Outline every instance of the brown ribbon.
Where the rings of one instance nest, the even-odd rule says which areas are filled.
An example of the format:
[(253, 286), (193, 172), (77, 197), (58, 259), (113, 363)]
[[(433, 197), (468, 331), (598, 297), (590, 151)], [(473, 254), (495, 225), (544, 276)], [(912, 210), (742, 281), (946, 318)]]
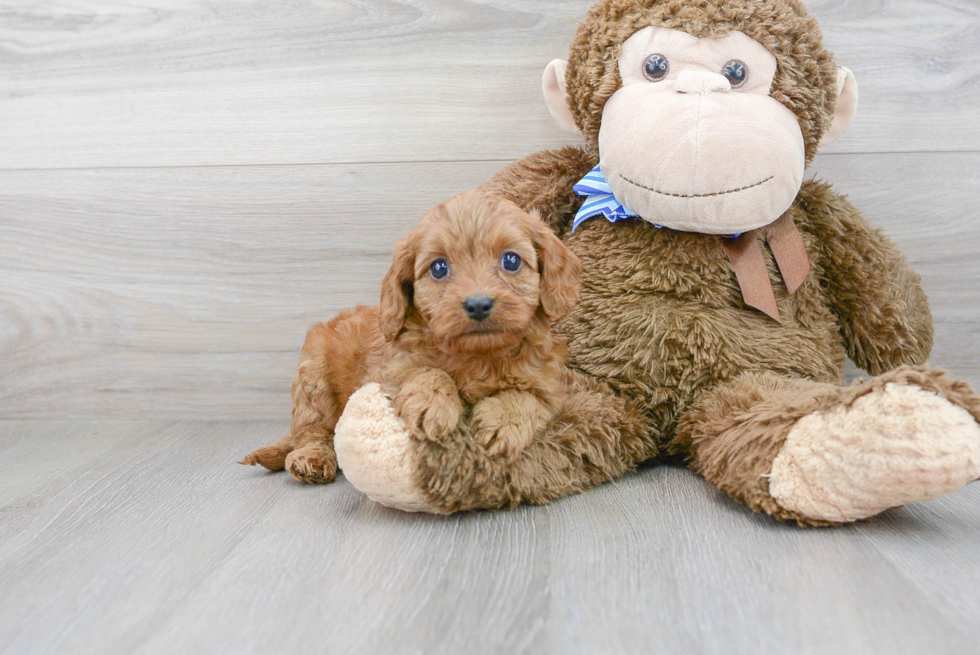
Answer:
[(728, 238), (723, 239), (725, 250), (739, 283), (744, 302), (748, 305), (761, 311), (775, 320), (781, 322), (765, 259), (759, 240), (760, 234), (768, 243), (789, 293), (793, 294), (800, 287), (810, 271), (810, 263), (803, 240), (788, 211), (774, 222), (757, 230), (745, 233), (734, 239)]

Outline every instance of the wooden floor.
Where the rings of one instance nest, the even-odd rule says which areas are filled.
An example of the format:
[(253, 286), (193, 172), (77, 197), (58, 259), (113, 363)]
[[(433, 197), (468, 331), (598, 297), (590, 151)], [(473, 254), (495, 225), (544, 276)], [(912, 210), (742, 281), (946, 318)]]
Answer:
[(4, 653), (556, 653), (888, 653), (976, 653), (980, 637), (980, 484), (940, 500), (894, 511), (874, 522), (841, 529), (802, 529), (778, 524), (736, 506), (685, 469), (653, 466), (596, 490), (543, 507), (443, 517), (408, 515), (373, 504), (341, 479), (326, 487), (304, 486), (287, 477), (233, 464), (247, 447), (270, 441), (286, 426), (281, 422), (7, 422), (0, 423), (0, 650)]
[[(289, 384), (306, 327), (356, 303), (374, 303), (394, 242), (434, 203), (480, 183), (513, 158), (576, 141), (554, 126), (540, 94), (540, 71), (566, 48), (592, 0), (5, 0), (0, 3), (0, 653), (585, 653), (972, 653), (980, 652), (980, 485), (843, 530), (805, 530), (776, 524), (736, 506), (683, 468), (655, 467), (551, 506), (443, 518), (402, 514), (371, 503), (344, 482), (313, 488), (233, 462), (245, 452), (279, 437), (289, 420)], [(862, 104), (850, 130), (817, 157), (808, 174), (830, 180), (904, 249), (930, 295), (937, 335), (932, 361), (976, 385), (980, 383), (980, 8), (976, 0), (809, 0), (836, 58), (858, 76)]]

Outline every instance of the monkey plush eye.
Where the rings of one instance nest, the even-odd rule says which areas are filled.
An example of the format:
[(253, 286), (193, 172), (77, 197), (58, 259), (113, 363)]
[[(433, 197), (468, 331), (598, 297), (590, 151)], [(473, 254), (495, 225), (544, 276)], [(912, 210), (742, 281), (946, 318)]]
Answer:
[(733, 88), (737, 88), (743, 85), (747, 79), (748, 73), (746, 65), (742, 62), (738, 60), (731, 60), (723, 66), (722, 71), (723, 76), (727, 78)]
[(519, 272), (523, 265), (522, 259), (517, 253), (511, 252), (505, 252), (501, 258), (501, 267), (506, 271), (513, 273)]
[(446, 259), (440, 258), (432, 262), (430, 266), (430, 274), (433, 279), (438, 280), (445, 278), (449, 273), (449, 265)]
[(655, 82), (665, 79), (669, 72), (670, 66), (668, 59), (660, 54), (652, 54), (644, 60), (643, 69), (643, 73), (648, 80)]

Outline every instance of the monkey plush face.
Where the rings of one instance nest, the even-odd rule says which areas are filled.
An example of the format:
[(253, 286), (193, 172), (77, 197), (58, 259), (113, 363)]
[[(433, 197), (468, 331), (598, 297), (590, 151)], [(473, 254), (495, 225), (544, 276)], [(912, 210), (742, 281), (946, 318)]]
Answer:
[[(600, 168), (617, 201), (647, 221), (676, 230), (725, 235), (745, 232), (770, 224), (790, 208), (802, 184), (805, 166), (819, 143), (827, 143), (841, 133), (853, 116), (857, 98), (853, 74), (835, 66), (820, 44), (819, 33), (798, 2), (783, 0), (769, 2), (688, 0), (688, 4), (637, 0), (637, 15), (622, 15), (622, 5), (600, 0), (580, 30), (570, 66), (558, 59), (550, 64), (542, 81), (550, 110), (561, 125), (585, 133), (589, 147), (598, 150)], [(794, 28), (801, 33), (794, 38), (773, 38), (768, 32), (792, 33)], [(793, 49), (802, 39), (812, 42), (811, 53)], [(577, 83), (576, 94), (566, 94), (566, 83)], [(585, 72), (601, 75), (600, 79), (587, 79)], [(651, 17), (651, 11), (663, 14), (661, 21)]]
[(759, 44), (738, 31), (719, 39), (697, 39), (682, 31), (649, 26), (627, 39), (618, 62), (623, 86), (606, 102), (599, 137), (600, 165), (616, 198), (644, 219), (676, 230), (716, 234), (742, 233), (771, 223), (789, 208), (802, 185), (805, 162), (803, 135), (793, 113), (769, 96), (777, 60)]

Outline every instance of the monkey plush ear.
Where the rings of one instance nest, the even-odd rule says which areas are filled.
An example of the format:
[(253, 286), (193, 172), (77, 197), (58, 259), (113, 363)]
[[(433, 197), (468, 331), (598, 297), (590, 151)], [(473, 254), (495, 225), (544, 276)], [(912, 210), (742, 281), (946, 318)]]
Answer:
[(838, 71), (837, 89), (838, 93), (832, 124), (823, 136), (819, 145), (824, 146), (836, 140), (850, 124), (856, 113), (858, 102), (858, 86), (854, 75), (851, 70), (841, 67)]
[(380, 329), (386, 341), (390, 342), (396, 338), (404, 326), (408, 310), (412, 302), (415, 258), (413, 238), (411, 234), (402, 239), (396, 246), (391, 267), (382, 281), (379, 315)]
[(567, 60), (556, 59), (549, 63), (544, 72), (542, 80), (542, 85), (545, 99), (551, 114), (560, 127), (577, 135), (581, 133), (576, 124), (568, 103), (565, 78), (567, 67)]

